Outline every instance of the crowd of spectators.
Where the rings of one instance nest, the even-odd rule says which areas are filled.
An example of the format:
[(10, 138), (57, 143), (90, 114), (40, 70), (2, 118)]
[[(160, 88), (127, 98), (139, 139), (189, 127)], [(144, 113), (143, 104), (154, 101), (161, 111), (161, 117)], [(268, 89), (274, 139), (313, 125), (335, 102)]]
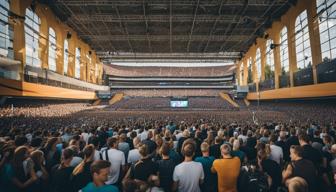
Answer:
[(93, 108), (84, 104), (52, 104), (40, 105), (37, 111), (33, 105), (15, 107), (10, 106), (1, 108), (0, 127), (0, 189), (6, 191), (35, 191), (65, 192), (146, 191), (221, 191), (281, 191), (298, 192), (335, 191), (336, 167), (336, 128), (335, 103), (310, 102), (280, 103), (262, 103), (257, 107), (254, 102), (249, 108), (238, 111), (113, 111), (109, 109)]

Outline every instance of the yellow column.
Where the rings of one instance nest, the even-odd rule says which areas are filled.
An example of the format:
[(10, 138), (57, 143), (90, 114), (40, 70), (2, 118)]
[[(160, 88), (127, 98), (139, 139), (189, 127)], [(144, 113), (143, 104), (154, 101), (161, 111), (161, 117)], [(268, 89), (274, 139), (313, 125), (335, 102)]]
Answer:
[[(13, 27), (13, 43), (14, 59), (21, 61), (21, 70), (19, 73), (21, 77), (22, 81), (23, 79), (23, 74), (24, 66), (26, 62), (25, 38), (24, 24), (25, 24), (23, 19), (17, 20), (15, 20), (15, 23), (9, 23), (14, 26)], [(31, 0), (13, 0), (11, 1), (10, 2), (10, 10), (14, 13), (22, 17), (25, 17), (26, 8), (31, 4)]]
[(309, 0), (310, 2), (307, 6), (308, 23), (310, 40), (312, 59), (313, 74), (314, 84), (317, 84), (317, 73), (316, 66), (320, 63), (322, 62), (321, 54), (320, 37), (319, 33), (318, 18), (315, 16), (317, 15), (316, 2), (315, 0)]

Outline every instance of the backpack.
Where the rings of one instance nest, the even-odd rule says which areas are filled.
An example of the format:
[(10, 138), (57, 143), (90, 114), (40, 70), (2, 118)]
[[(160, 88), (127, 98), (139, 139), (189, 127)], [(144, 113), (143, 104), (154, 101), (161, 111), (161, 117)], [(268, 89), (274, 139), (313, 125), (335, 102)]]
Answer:
[(268, 182), (267, 177), (264, 173), (257, 170), (254, 171), (250, 170), (242, 170), (239, 176), (238, 183), (238, 191), (251, 192), (268, 192), (270, 191)]
[(100, 155), (100, 159), (103, 160), (104, 160), (103, 157), (103, 153), (105, 152), (105, 160), (108, 161), (109, 161), (108, 150), (109, 149), (105, 149), (104, 151), (101, 151), (99, 155)]

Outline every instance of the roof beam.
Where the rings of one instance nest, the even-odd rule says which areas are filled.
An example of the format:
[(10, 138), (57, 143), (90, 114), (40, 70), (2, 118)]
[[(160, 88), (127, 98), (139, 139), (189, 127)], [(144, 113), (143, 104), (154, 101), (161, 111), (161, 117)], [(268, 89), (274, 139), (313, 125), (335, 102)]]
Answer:
[[(130, 42), (129, 34), (127, 29), (126, 24), (125, 26), (121, 20), (120, 20), (119, 24), (121, 29), (123, 29), (127, 36), (127, 38), (128, 44), (132, 52), (134, 53), (134, 50)], [(116, 12), (119, 19), (120, 19), (120, 15), (119, 11), (118, 6), (114, 6)]]
[[(209, 35), (209, 39), (208, 39), (206, 44), (203, 50), (203, 52), (206, 52), (207, 49), (211, 38), (213, 35), (213, 33), (216, 28), (218, 20), (221, 19), (221, 12), (224, 1), (224, 0), (222, 0), (220, 6), (218, 10), (218, 15), (212, 27)], [(225, 1), (226, 2), (227, 0)]]
[(172, 12), (173, 12), (172, 9), (172, 0), (170, 0), (170, 5), (169, 12), (170, 10), (169, 21), (169, 33), (170, 37), (169, 41), (170, 47), (170, 52), (173, 52), (172, 43), (172, 19), (173, 21)]
[(145, 19), (144, 18), (145, 23), (146, 37), (147, 35), (148, 46), (151, 53), (152, 51), (151, 42), (149, 38), (149, 30), (146, 14), (146, 7), (145, 0), (143, 0), (143, 5), (142, 3), (143, 9), (143, 15)]
[[(131, 15), (116, 17), (112, 15), (100, 14), (90, 14), (89, 18), (82, 14), (78, 14), (77, 16), (76, 14), (77, 19), (83, 22), (83, 23), (94, 22), (98, 21), (105, 22), (118, 23), (122, 22), (135, 23), (143, 23), (146, 18), (148, 22), (152, 22), (165, 23), (170, 22), (170, 18), (179, 22), (191, 22), (195, 21), (193, 15), (182, 14), (176, 15), (146, 15), (146, 17), (143, 15)], [(226, 15), (221, 15), (220, 20), (218, 20), (218, 15), (197, 15), (196, 22), (211, 23), (217, 20), (218, 23), (229, 23), (233, 22), (235, 23), (240, 22), (238, 18), (234, 19), (236, 15), (228, 14), (224, 14)], [(260, 20), (262, 19), (258, 16), (249, 16), (254, 20)]]
[[(231, 35), (229, 39), (228, 37), (230, 36), (220, 35), (212, 35), (210, 39), (208, 35), (193, 35), (190, 40), (190, 35), (171, 35), (173, 36), (167, 35), (150, 35), (148, 38), (152, 41), (168, 41), (171, 39), (174, 41), (190, 41), (188, 40), (197, 41), (204, 41), (208, 40), (213, 42), (214, 41), (226, 41), (224, 40), (231, 42), (238, 41), (242, 38), (246, 38), (250, 36), (248, 35)], [(147, 40), (147, 35), (82, 35), (79, 37), (85, 38), (89, 38), (93, 41), (107, 41), (105, 40), (111, 39), (114, 41), (131, 41), (129, 40), (136, 41), (145, 41)]]
[(200, 0), (197, 0), (197, 3), (195, 8), (193, 20), (189, 36), (189, 38), (187, 46), (187, 52), (189, 52), (190, 44), (194, 28), (197, 15), (197, 13), (199, 5)]

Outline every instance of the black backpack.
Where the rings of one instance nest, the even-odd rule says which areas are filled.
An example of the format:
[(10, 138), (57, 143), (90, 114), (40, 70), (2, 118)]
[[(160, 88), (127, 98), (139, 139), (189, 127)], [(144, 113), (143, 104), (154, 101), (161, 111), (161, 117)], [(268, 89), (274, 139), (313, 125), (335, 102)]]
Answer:
[(264, 173), (257, 170), (251, 171), (253, 170), (241, 170), (238, 181), (238, 191), (241, 192), (268, 192), (270, 191), (268, 182), (267, 177)]

